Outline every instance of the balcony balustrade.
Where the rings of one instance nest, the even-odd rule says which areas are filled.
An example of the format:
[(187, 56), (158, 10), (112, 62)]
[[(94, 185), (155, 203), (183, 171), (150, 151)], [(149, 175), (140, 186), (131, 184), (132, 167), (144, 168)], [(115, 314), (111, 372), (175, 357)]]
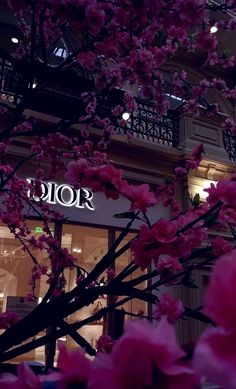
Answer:
[(228, 130), (225, 130), (223, 134), (223, 140), (225, 149), (228, 154), (230, 160), (235, 162), (236, 160), (236, 136), (232, 134), (233, 133)]
[[(124, 134), (134, 139), (135, 139), (171, 147), (177, 147), (179, 139), (178, 117), (174, 110), (168, 112), (168, 114), (160, 119), (157, 118), (157, 113), (152, 102), (138, 98), (136, 100), (139, 109), (127, 120), (125, 127), (118, 127), (117, 132), (119, 134)], [(28, 87), (28, 83), (24, 77), (14, 71), (13, 65), (6, 61), (0, 61), (0, 99), (5, 103), (12, 105), (17, 105), (21, 100)], [(113, 105), (118, 104), (122, 104), (122, 94), (119, 94), (119, 98), (113, 96), (111, 99), (105, 99), (114, 102), (111, 104), (104, 103), (100, 108), (102, 116), (109, 116)], [(74, 95), (70, 93), (70, 106), (73, 100), (78, 100), (78, 94)], [(48, 94), (53, 93), (57, 94), (57, 87), (52, 92), (46, 87), (44, 93)], [(66, 100), (66, 93), (63, 98)], [(38, 98), (36, 102), (40, 102)], [(53, 105), (53, 99), (51, 101)]]
[(125, 128), (119, 127), (118, 133), (127, 135), (134, 139), (142, 140), (144, 141), (171, 147), (176, 147), (179, 142), (179, 120), (178, 116), (176, 112), (172, 110), (168, 111), (167, 115), (162, 117), (161, 119), (158, 119), (157, 112), (155, 111), (154, 104), (148, 101), (137, 98), (136, 100), (138, 107), (137, 111), (128, 118)]

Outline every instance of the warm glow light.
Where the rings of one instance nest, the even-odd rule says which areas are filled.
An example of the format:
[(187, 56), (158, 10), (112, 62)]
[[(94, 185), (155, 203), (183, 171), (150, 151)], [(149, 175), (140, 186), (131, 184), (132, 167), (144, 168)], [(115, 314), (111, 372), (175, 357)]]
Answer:
[(125, 111), (122, 115), (123, 120), (127, 121), (127, 119), (128, 121), (130, 117), (130, 113), (126, 112)]
[(72, 252), (73, 251), (75, 253), (81, 253), (82, 251), (82, 249), (80, 248), (73, 248)]
[(217, 32), (218, 30), (218, 29), (215, 25), (211, 27), (210, 30), (210, 31), (212, 34)]
[(207, 193), (204, 189), (210, 188), (212, 183), (213, 184), (216, 185), (217, 181), (211, 180), (203, 180), (199, 179), (199, 182), (196, 183), (192, 185), (190, 193), (191, 193), (191, 197), (194, 198), (195, 194), (199, 194), (201, 202), (202, 201), (206, 201), (206, 199), (208, 196), (208, 191)]
[(20, 41), (15, 37), (12, 37), (11, 39), (12, 43), (16, 44)]

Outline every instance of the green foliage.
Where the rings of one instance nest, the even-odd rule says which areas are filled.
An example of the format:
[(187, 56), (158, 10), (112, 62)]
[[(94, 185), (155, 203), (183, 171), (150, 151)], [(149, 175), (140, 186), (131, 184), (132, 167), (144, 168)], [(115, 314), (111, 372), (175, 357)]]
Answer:
[(197, 192), (193, 198), (191, 196), (190, 198), (191, 204), (195, 207), (199, 206), (201, 203), (199, 192), (198, 194)]

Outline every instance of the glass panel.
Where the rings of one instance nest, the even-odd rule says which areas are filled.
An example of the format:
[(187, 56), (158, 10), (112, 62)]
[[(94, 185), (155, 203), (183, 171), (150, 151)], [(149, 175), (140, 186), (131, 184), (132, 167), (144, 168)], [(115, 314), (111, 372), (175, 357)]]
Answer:
[[(32, 259), (26, 250), (22, 250), (22, 245), (18, 239), (15, 239), (14, 235), (10, 232), (7, 226), (0, 224), (0, 311), (12, 310), (16, 312), (21, 319), (26, 314), (22, 311), (26, 309), (28, 312), (34, 308), (37, 304), (38, 300), (31, 302), (27, 300), (27, 295), (31, 293), (31, 287), (29, 284), (30, 278), (32, 274), (31, 270), (34, 265)], [(44, 347), (34, 350), (15, 359), (15, 361), (30, 360), (36, 360), (44, 362)], [(35, 221), (28, 221), (27, 224), (32, 231), (31, 236), (39, 236), (42, 231), (43, 222)], [(48, 260), (47, 251), (33, 250), (31, 249), (30, 251), (41, 265), (47, 263)], [(36, 282), (34, 293), (37, 299), (40, 297), (40, 283)], [(53, 228), (53, 224), (49, 224), (49, 228)], [(2, 333), (5, 330), (1, 330)], [(46, 278), (47, 276), (42, 277)]]
[[(125, 311), (131, 313), (131, 314), (148, 315), (148, 304), (138, 299), (133, 299), (123, 305), (122, 306)], [(116, 275), (120, 273), (132, 260), (132, 253), (130, 249), (129, 249), (124, 253), (116, 260), (115, 269)], [(126, 281), (134, 279), (146, 273), (139, 268), (129, 276), (125, 278)], [(126, 244), (137, 235), (134, 233), (129, 233), (118, 248), (118, 250)], [(142, 289), (147, 288), (147, 282), (145, 281), (135, 287)], [(136, 317), (131, 315), (125, 314), (125, 320), (136, 319)], [(119, 237), (119, 232), (116, 232), (116, 237)], [(124, 298), (124, 296), (122, 296), (117, 299), (120, 300)]]
[[(108, 250), (108, 234), (107, 230), (103, 229), (65, 224), (63, 225), (62, 240), (62, 247), (67, 247), (69, 251), (76, 259), (76, 264), (88, 272), (90, 272)], [(71, 322), (82, 320), (89, 316), (101, 308), (107, 306), (107, 301), (106, 296), (101, 296), (98, 300), (71, 315), (68, 321)], [(105, 322), (101, 321), (83, 327), (79, 332), (93, 347), (96, 347), (97, 340), (104, 331)], [(77, 275), (75, 270), (70, 270), (68, 276), (68, 288), (71, 289), (76, 285), (76, 277)], [(67, 346), (71, 349), (79, 346), (68, 336), (66, 340)], [(102, 280), (103, 274), (99, 280), (100, 282)]]

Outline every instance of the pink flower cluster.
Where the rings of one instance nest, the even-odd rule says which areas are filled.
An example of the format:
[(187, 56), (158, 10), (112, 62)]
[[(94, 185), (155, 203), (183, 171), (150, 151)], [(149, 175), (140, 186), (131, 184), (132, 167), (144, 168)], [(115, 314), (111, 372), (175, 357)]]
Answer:
[(194, 363), (196, 368), (201, 374), (206, 376), (209, 381), (219, 385), (224, 389), (231, 389), (235, 388), (236, 381), (235, 374), (235, 356), (236, 334), (236, 306), (235, 301), (236, 285), (235, 281), (236, 273), (236, 250), (232, 250), (231, 252), (219, 258), (215, 264), (205, 296), (205, 312), (217, 325), (217, 327), (206, 330), (197, 343), (194, 356)]
[(124, 180), (122, 171), (116, 168), (111, 163), (103, 164), (91, 164), (86, 158), (81, 158), (76, 161), (71, 161), (67, 166), (67, 171), (65, 174), (65, 178), (75, 187), (90, 187), (95, 192), (99, 191), (104, 192), (107, 198), (111, 198), (114, 200), (118, 199), (120, 195), (127, 197), (131, 202), (130, 210), (140, 210), (144, 212), (146, 211), (148, 207), (152, 206), (156, 203), (156, 199), (153, 193), (149, 189), (149, 185), (143, 184), (138, 186), (130, 185)]
[(0, 329), (6, 329), (11, 327), (16, 324), (19, 320), (19, 319), (18, 315), (14, 312), (10, 311), (7, 311), (0, 314)]
[(125, 333), (113, 346), (111, 354), (98, 353), (98, 354), (92, 366), (91, 374), (88, 383), (88, 389), (112, 388), (121, 389), (135, 388), (140, 389), (153, 385), (159, 385), (164, 388), (170, 388), (175, 384), (176, 389), (185, 385), (185, 387), (193, 388), (197, 380), (191, 368), (185, 365), (181, 360), (185, 353), (177, 346), (173, 327), (163, 317), (160, 322), (156, 327), (152, 327), (147, 321), (136, 321), (128, 323)]
[[(161, 274), (172, 275), (172, 271), (181, 270), (181, 266), (178, 261), (178, 258), (187, 258), (190, 254), (193, 248), (200, 247), (207, 236), (206, 228), (203, 227), (202, 222), (196, 224), (191, 228), (187, 228), (184, 233), (179, 233), (179, 231), (197, 218), (197, 215), (192, 209), (184, 215), (179, 216), (176, 221), (170, 221), (165, 219), (161, 219), (150, 228), (145, 225), (141, 226), (138, 238), (133, 241), (131, 245), (135, 263), (143, 269), (147, 268), (153, 259), (157, 268)], [(171, 272), (167, 272), (168, 268)]]
[[(218, 35), (211, 33), (211, 17), (206, 0), (171, 0), (167, 2), (160, 1), (153, 4), (149, 1), (136, 2), (129, 0), (110, 1), (96, 0), (77, 2), (73, 0), (64, 0), (63, 5), (55, 1), (48, 2), (44, 0), (40, 3), (45, 10), (43, 24), (44, 38), (46, 45), (60, 37), (60, 26), (67, 24), (73, 29), (78, 32), (80, 52), (76, 55), (76, 61), (80, 64), (81, 68), (94, 74), (96, 89), (100, 90), (118, 87), (139, 85), (142, 95), (154, 99), (157, 111), (157, 115), (161, 116), (166, 113), (169, 108), (169, 102), (165, 95), (164, 79), (160, 66), (174, 56), (181, 46), (192, 52), (200, 49), (208, 54), (208, 62), (213, 65), (218, 63), (224, 67), (234, 66), (234, 57), (225, 53), (221, 55), (217, 53)], [(186, 70), (174, 74), (173, 81), (173, 92), (179, 96), (184, 96), (187, 88), (192, 96), (186, 99), (186, 110), (193, 114), (199, 114), (199, 100), (206, 91), (201, 82), (190, 91)], [(8, 7), (12, 9), (21, 20), (29, 18), (31, 11), (30, 7), (26, 1), (21, 1), (18, 6), (7, 0)], [(28, 51), (30, 28), (20, 21), (20, 27), (25, 39), (25, 46), (20, 43), (17, 55), (26, 56)], [(36, 6), (36, 43), (41, 44), (41, 6)], [(217, 28), (231, 31), (235, 29), (235, 21), (231, 19), (217, 21)], [(136, 109), (136, 105), (132, 98), (127, 97), (129, 93), (125, 97), (126, 108), (131, 112)], [(155, 37), (162, 31), (166, 32), (160, 41)], [(226, 4), (226, 8), (235, 9), (235, 4)], [(67, 63), (65, 67), (74, 65), (74, 57), (71, 62)], [(198, 26), (197, 30), (192, 33), (192, 26)], [(130, 37), (130, 22), (132, 26), (132, 34)], [(130, 20), (130, 11), (133, 15)]]
[(236, 200), (235, 196), (236, 192), (236, 182), (233, 178), (230, 180), (222, 179), (215, 184), (211, 183), (210, 188), (206, 188), (205, 190), (208, 194), (208, 204), (213, 205), (219, 201), (223, 202), (225, 206), (228, 206), (233, 208), (236, 207)]
[(192, 389), (197, 388), (199, 381), (197, 376), (191, 367), (186, 364), (182, 358), (186, 355), (177, 344), (175, 336), (174, 327), (167, 322), (166, 318), (162, 318), (157, 326), (151, 326), (147, 321), (135, 321), (129, 323), (123, 336), (109, 349), (109, 353), (105, 353), (104, 346), (98, 353), (93, 362), (86, 358), (81, 350), (76, 350), (68, 353), (65, 344), (59, 343), (58, 372), (52, 372), (47, 375), (35, 376), (29, 366), (25, 363), (18, 365), (18, 377), (8, 374), (3, 374), (0, 378), (0, 387), (10, 389), (42, 389), (45, 385), (50, 383), (58, 388), (62, 388), (84, 384), (89, 389), (129, 389), (131, 388), (142, 389), (146, 387), (160, 387), (168, 389), (183, 389), (181, 388)]
[(183, 304), (181, 300), (177, 300), (167, 293), (164, 293), (160, 298), (157, 307), (156, 311), (154, 313), (154, 317), (159, 320), (164, 316), (166, 316), (170, 324), (174, 324), (182, 315), (184, 312), (184, 308)]

